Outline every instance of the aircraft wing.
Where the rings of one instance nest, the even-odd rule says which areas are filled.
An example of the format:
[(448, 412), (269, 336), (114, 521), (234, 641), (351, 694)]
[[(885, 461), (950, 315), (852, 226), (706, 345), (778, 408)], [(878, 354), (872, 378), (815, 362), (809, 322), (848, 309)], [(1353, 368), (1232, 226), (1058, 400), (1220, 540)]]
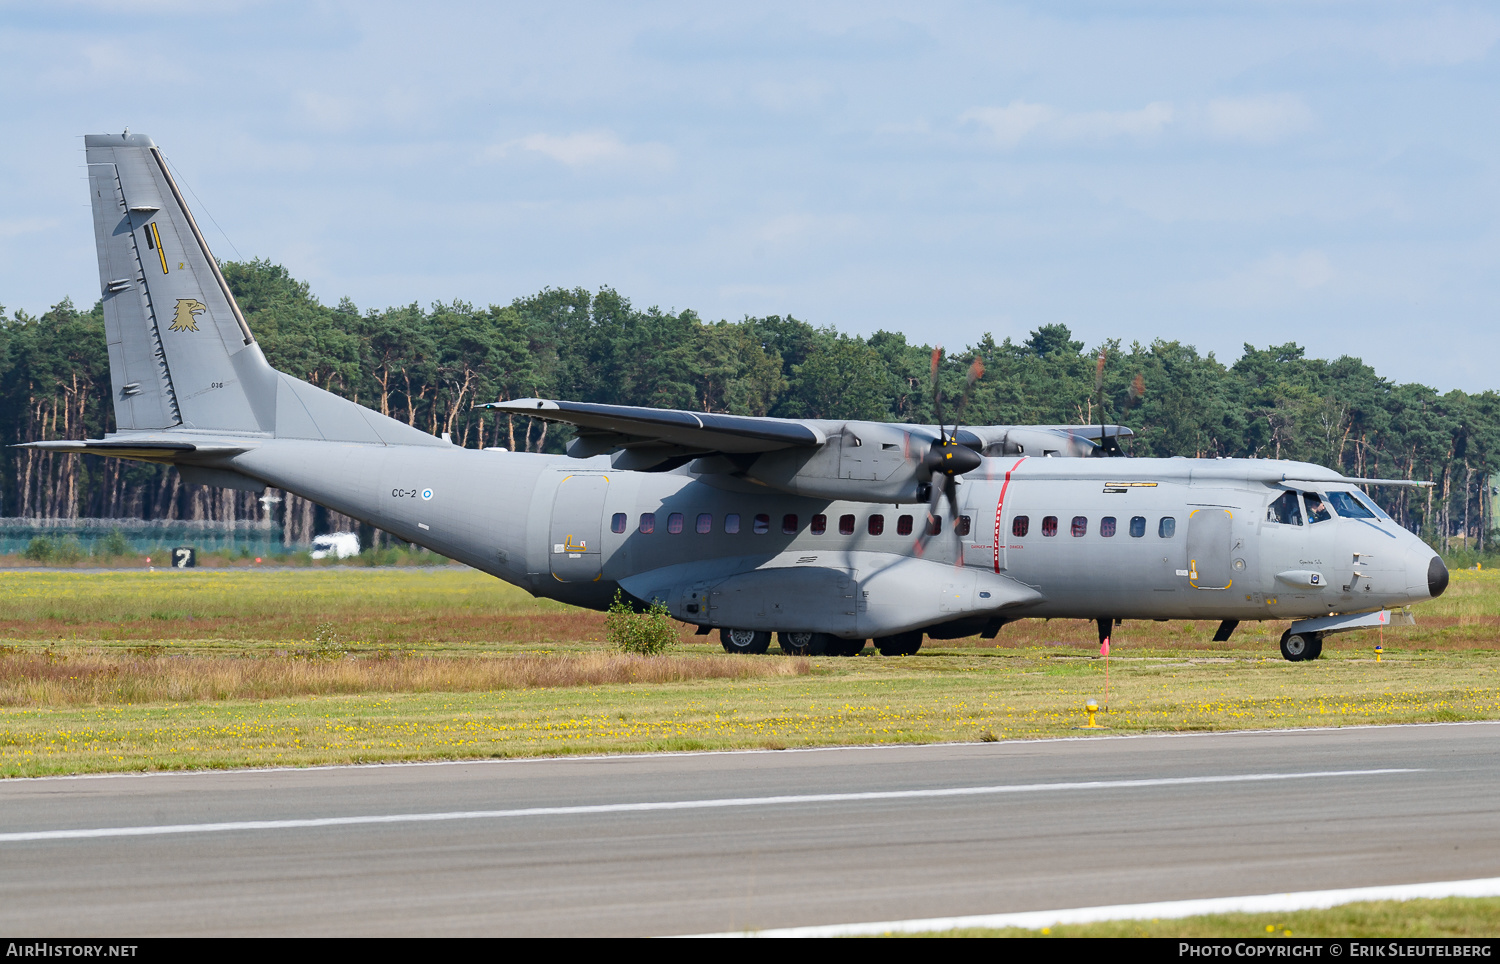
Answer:
[(529, 398), (491, 403), (480, 407), (577, 426), (582, 452), (577, 454), (570, 446), (570, 454), (594, 455), (615, 449), (648, 446), (670, 446), (687, 452), (741, 454), (761, 453), (790, 448), (814, 449), (826, 444), (827, 436), (816, 427), (800, 421), (615, 405)]

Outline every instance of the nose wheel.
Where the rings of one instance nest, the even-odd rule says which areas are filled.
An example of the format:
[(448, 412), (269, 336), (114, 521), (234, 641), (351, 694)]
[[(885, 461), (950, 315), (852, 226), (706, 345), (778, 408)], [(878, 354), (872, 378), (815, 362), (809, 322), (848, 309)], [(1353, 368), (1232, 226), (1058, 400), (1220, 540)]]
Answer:
[(1287, 661), (1302, 661), (1315, 660), (1321, 656), (1323, 639), (1321, 634), (1315, 633), (1299, 633), (1295, 634), (1288, 630), (1282, 636), (1280, 642), (1281, 653)]

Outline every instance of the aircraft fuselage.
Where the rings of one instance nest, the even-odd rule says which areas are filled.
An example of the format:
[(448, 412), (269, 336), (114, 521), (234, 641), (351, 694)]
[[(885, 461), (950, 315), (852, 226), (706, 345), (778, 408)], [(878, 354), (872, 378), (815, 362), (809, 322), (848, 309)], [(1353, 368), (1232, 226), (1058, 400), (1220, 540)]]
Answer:
[[(870, 636), (996, 616), (1156, 619), (1292, 619), (1405, 605), (1434, 596), (1432, 550), (1345, 483), (1272, 483), (1267, 475), (1315, 478), (1321, 467), (1256, 460), (990, 458), (959, 485), (961, 520), (947, 519), (917, 559), (916, 534), (925, 522), (924, 505), (834, 501), (781, 494), (725, 476), (619, 471), (603, 457), (588, 459), (437, 447), (425, 449), (279, 440), (234, 458), (233, 466), (546, 597), (597, 609), (607, 607), (618, 588), (644, 602), (659, 598), (679, 618), (702, 625)], [(1314, 522), (1306, 493), (1345, 504)], [(737, 588), (757, 596), (737, 609), (716, 597)], [(1295, 499), (1296, 518), (1272, 519), (1272, 502)], [(881, 593), (901, 596), (884, 606)]]

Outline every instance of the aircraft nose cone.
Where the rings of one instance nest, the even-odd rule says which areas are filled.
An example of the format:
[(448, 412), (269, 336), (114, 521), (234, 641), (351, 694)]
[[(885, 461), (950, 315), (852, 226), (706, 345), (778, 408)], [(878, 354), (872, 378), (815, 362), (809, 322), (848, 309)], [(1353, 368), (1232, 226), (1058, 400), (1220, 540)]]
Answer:
[(1439, 556), (1433, 554), (1428, 566), (1427, 578), (1429, 593), (1434, 598), (1441, 596), (1449, 584), (1449, 571)]

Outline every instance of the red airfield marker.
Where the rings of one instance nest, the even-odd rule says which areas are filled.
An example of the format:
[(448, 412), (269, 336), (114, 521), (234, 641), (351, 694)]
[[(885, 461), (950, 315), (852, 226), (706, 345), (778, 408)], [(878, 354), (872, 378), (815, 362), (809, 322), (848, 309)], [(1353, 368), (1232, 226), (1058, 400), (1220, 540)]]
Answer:
[(1101, 643), (1100, 652), (1101, 656), (1105, 659), (1106, 671), (1105, 711), (1109, 713), (1109, 665), (1110, 639), (1106, 636)]

